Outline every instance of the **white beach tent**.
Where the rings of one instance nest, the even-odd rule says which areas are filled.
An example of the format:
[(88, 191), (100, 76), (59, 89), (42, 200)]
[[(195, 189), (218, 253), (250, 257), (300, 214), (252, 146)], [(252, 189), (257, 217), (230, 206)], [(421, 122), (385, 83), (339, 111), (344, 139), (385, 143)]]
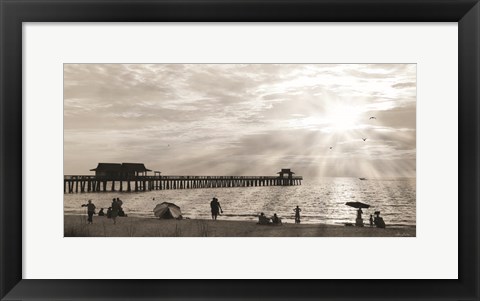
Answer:
[(179, 206), (176, 205), (172, 203), (167, 202), (163, 202), (163, 203), (156, 205), (156, 206), (153, 210), (154, 214), (161, 219), (182, 219), (182, 214)]

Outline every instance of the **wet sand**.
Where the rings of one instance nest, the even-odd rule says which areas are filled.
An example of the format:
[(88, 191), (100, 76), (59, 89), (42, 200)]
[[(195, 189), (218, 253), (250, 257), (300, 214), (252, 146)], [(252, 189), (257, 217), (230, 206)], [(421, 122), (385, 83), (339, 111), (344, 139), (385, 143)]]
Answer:
[(416, 237), (416, 227), (394, 227), (383, 229), (367, 227), (348, 227), (341, 225), (311, 224), (284, 224), (279, 226), (267, 225), (259, 225), (252, 221), (200, 220), (189, 219), (177, 220), (161, 220), (154, 218), (122, 217), (117, 218), (117, 224), (114, 225), (112, 220), (105, 217), (94, 216), (92, 224), (86, 224), (86, 215), (64, 215), (64, 230), (65, 237)]

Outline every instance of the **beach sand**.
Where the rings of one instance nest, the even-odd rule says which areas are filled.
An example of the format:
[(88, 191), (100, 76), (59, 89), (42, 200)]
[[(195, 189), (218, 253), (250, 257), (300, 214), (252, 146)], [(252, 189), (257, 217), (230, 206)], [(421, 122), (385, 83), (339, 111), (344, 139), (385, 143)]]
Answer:
[(416, 227), (388, 227), (384, 229), (365, 227), (348, 227), (341, 225), (311, 224), (284, 224), (280, 226), (266, 225), (258, 225), (254, 221), (198, 220), (191, 219), (175, 220), (161, 220), (154, 218), (118, 217), (115, 226), (112, 220), (105, 217), (94, 216), (92, 224), (86, 224), (86, 215), (64, 215), (64, 237), (416, 237)]

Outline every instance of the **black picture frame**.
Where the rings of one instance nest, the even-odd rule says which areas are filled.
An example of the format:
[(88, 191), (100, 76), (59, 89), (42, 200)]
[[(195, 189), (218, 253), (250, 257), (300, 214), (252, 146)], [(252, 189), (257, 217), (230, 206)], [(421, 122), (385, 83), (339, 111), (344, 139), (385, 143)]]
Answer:
[[(1, 218), (0, 257), (0, 297), (4, 300), (108, 300), (118, 299), (133, 300), (185, 300), (189, 299), (206, 300), (214, 299), (263, 300), (269, 299), (300, 300), (308, 299), (331, 300), (479, 300), (479, 157), (480, 5), (477, 0), (284, 0), (131, 0), (118, 1), (70, 0), (1, 0), (1, 37), (0, 166), (0, 210)], [(458, 22), (459, 104), (459, 180), (459, 280), (215, 280), (22, 280), (22, 46), (22, 22), (153, 22), (220, 22)]]

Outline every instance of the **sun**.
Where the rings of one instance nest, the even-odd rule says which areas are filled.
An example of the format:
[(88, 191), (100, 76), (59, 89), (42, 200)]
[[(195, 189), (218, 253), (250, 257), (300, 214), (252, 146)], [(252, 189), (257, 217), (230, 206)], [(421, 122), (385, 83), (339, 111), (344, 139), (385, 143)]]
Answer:
[(325, 132), (326, 133), (331, 133), (348, 134), (353, 131), (363, 128), (362, 118), (364, 117), (364, 111), (358, 105), (351, 105), (344, 103), (336, 102), (324, 107), (324, 109), (320, 112), (312, 111), (311, 115), (303, 115), (295, 116), (287, 121), (290, 127), (295, 128), (305, 129)]
[(342, 133), (358, 129), (362, 126), (360, 121), (363, 113), (357, 106), (341, 104), (332, 104), (326, 111), (322, 117), (324, 126), (323, 129), (324, 131), (331, 132)]

